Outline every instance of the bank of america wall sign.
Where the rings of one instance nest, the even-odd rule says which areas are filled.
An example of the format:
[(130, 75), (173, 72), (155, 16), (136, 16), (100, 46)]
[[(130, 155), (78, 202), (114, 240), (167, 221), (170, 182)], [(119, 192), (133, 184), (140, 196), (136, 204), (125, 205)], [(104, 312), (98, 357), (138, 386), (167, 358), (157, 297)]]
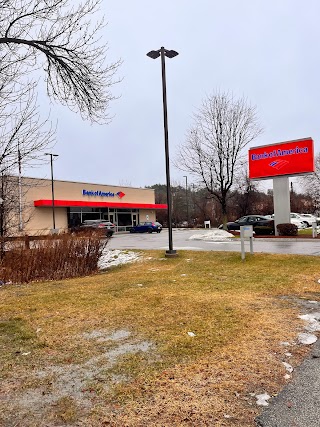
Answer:
[(252, 148), (249, 151), (249, 179), (266, 179), (281, 176), (299, 175), (311, 173), (315, 172), (314, 157), (314, 146), (312, 138), (301, 139)]
[(121, 191), (117, 192), (118, 193), (110, 192), (109, 190), (109, 192), (98, 190), (91, 190), (83, 189), (82, 191), (82, 195), (84, 196), (88, 196), (113, 198), (116, 196), (121, 199), (125, 196), (125, 193)]

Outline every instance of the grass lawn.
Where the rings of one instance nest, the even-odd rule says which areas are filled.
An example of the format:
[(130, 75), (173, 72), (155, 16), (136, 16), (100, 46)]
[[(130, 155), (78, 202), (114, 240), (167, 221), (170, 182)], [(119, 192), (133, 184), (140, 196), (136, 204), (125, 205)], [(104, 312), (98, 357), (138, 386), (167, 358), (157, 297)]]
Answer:
[[(9, 285), (0, 288), (0, 425), (29, 427), (60, 426), (223, 426), (254, 427), (254, 419), (260, 410), (253, 395), (265, 392), (276, 394), (285, 383), (283, 361), (287, 361), (285, 354), (289, 350), (281, 342), (294, 342), (304, 323), (298, 317), (300, 309), (291, 297), (318, 300), (319, 295), (319, 257), (259, 254), (249, 255), (243, 263), (238, 253), (180, 251), (177, 259), (164, 259), (162, 251), (144, 251), (139, 262), (118, 267), (97, 275), (78, 279), (17, 286)], [(308, 350), (297, 344), (290, 347), (292, 365), (297, 365)]]
[(299, 229), (298, 231), (298, 235), (311, 236), (312, 236), (312, 231), (313, 231), (311, 227), (304, 229)]

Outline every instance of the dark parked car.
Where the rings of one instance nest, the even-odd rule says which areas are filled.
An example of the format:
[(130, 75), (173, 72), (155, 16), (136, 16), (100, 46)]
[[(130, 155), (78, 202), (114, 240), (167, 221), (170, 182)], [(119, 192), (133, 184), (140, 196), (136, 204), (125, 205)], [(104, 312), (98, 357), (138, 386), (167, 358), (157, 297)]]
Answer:
[(160, 233), (162, 229), (162, 225), (158, 222), (142, 222), (135, 226), (134, 226), (130, 229), (130, 233), (134, 233), (138, 232), (141, 233), (146, 232), (150, 233), (155, 232)]
[(115, 225), (109, 221), (103, 220), (86, 220), (81, 224), (80, 229), (93, 228), (101, 229), (105, 230), (105, 232), (106, 236), (111, 237), (114, 233), (115, 229)]
[[(247, 215), (233, 222), (227, 222), (227, 230), (231, 231), (240, 230), (240, 226), (248, 225), (252, 225), (255, 232), (261, 234), (274, 234), (274, 220), (260, 215)], [(222, 229), (224, 225), (220, 225), (219, 228)]]

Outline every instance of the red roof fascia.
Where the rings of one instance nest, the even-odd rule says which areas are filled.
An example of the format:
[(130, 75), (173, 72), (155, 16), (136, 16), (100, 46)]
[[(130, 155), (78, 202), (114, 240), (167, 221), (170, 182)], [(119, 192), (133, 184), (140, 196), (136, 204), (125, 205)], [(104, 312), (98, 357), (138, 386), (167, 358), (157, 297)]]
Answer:
[[(167, 204), (161, 204), (139, 203), (128, 203), (118, 202), (120, 203), (112, 202), (93, 202), (87, 201), (65, 200), (54, 200), (55, 207), (91, 207), (102, 208), (107, 207), (111, 208), (142, 209), (167, 209)], [(34, 200), (34, 207), (52, 207), (52, 199), (45, 200), (44, 198), (40, 200)]]

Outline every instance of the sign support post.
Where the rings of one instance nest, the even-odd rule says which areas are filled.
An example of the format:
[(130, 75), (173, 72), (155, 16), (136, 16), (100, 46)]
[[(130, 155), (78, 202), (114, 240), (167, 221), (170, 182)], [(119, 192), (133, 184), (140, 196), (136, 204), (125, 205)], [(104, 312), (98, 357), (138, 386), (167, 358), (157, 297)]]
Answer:
[(282, 177), (277, 177), (273, 179), (273, 191), (274, 213), (274, 217), (275, 235), (278, 235), (277, 224), (290, 223), (290, 199), (289, 178), (286, 176)]
[(249, 238), (250, 242), (250, 254), (253, 254), (253, 226), (251, 225), (248, 225), (244, 226), (240, 226), (240, 230), (241, 248), (241, 258), (243, 262), (245, 259), (245, 249), (244, 240), (245, 238)]

